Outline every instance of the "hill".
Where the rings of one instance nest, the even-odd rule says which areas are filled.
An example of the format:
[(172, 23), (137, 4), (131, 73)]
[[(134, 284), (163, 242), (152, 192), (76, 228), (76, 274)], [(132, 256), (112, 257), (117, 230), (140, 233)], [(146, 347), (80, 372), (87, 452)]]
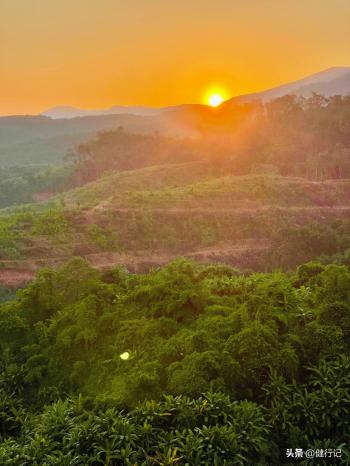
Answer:
[(225, 102), (223, 105), (227, 105), (250, 102), (257, 100), (265, 102), (290, 94), (308, 98), (314, 93), (322, 94), (327, 97), (337, 95), (341, 95), (345, 96), (350, 94), (350, 67), (333, 67), (311, 75), (293, 82), (284, 84), (264, 91), (235, 97)]
[[(64, 185), (60, 171), (49, 174), (51, 181), (64, 189), (77, 186), (71, 190), (55, 196), (42, 181), (29, 172), (22, 192), (41, 202), (35, 205), (1, 211), (0, 245), (1, 249), (2, 283), (19, 283), (45, 265), (59, 265), (72, 256), (81, 256), (97, 267), (106, 268), (122, 263), (131, 270), (146, 271), (181, 255), (207, 262), (223, 262), (240, 268), (267, 271), (276, 268), (290, 269), (308, 260), (343, 254), (345, 262), (350, 247), (349, 218), (350, 143), (348, 130), (350, 114), (349, 97), (323, 97), (318, 95), (307, 99), (286, 96), (267, 103), (238, 105), (222, 117), (221, 110), (196, 108), (198, 112), (207, 112), (206, 127), (198, 138), (177, 138), (159, 134), (131, 133), (120, 128), (105, 130), (90, 140), (77, 146), (71, 154), (71, 186)], [(39, 129), (46, 125), (52, 132), (69, 125), (94, 124), (102, 118), (141, 118), (141, 125), (166, 122), (156, 117), (136, 117), (130, 116), (87, 117), (68, 120), (54, 120), (40, 116)], [(36, 184), (44, 190), (31, 194), (27, 186)], [(29, 121), (37, 132), (37, 120)], [(187, 128), (196, 129), (187, 122)]]
[(350, 246), (349, 224), (350, 210), (350, 180), (336, 180), (316, 182), (298, 178), (267, 175), (223, 176), (214, 175), (210, 164), (193, 162), (146, 168), (108, 175), (96, 181), (53, 198), (45, 203), (25, 209), (19, 208), (1, 212), (1, 258), (0, 281), (5, 284), (17, 284), (34, 276), (35, 271), (46, 265), (60, 265), (72, 256), (83, 256), (94, 266), (104, 269), (120, 264), (134, 271), (144, 272), (155, 266), (163, 264), (179, 256), (194, 258), (200, 261), (226, 263), (243, 269), (268, 270), (278, 267), (289, 268), (325, 254), (331, 255), (345, 252)]
[(138, 133), (152, 133), (157, 131), (164, 134), (177, 135), (186, 134), (186, 130), (172, 125), (155, 116), (144, 116), (125, 114), (113, 115), (103, 115), (54, 119), (44, 116), (22, 116), (0, 117), (0, 167), (18, 165), (42, 165), (62, 163), (69, 149), (75, 145), (89, 140), (99, 131), (122, 127), (131, 132)]

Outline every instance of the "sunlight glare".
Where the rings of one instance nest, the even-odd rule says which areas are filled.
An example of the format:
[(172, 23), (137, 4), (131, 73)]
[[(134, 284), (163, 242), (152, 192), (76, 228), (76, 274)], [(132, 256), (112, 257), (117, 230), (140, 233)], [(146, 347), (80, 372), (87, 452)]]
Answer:
[(125, 352), (121, 354), (120, 353), (120, 358), (123, 360), (128, 360), (130, 358), (130, 354), (129, 352)]
[(212, 94), (211, 96), (210, 94), (208, 101), (210, 106), (215, 107), (219, 106), (224, 100), (222, 96), (219, 94)]

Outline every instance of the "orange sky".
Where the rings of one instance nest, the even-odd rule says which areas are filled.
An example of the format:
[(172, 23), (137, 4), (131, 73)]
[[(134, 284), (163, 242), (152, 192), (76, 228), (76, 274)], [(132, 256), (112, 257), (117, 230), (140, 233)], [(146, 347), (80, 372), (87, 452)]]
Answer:
[(114, 104), (140, 104), (158, 106), (190, 102), (201, 102), (208, 88), (218, 86), (226, 90), (227, 97), (263, 89), (296, 79), (332, 66), (350, 65), (350, 0), (0, 0), (0, 114), (36, 113), (54, 105), (71, 105), (86, 108), (108, 107)]

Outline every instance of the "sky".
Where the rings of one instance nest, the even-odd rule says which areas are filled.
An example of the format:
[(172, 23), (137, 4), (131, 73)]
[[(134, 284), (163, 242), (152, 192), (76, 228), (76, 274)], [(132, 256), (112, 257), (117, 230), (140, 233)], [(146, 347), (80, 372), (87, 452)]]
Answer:
[(225, 98), (265, 89), (300, 78), (333, 66), (350, 66), (350, 0), (0, 0), (0, 114), (35, 114), (56, 105), (70, 105), (83, 108), (105, 108), (115, 105), (132, 105), (163, 106), (184, 103), (204, 102), (209, 92), (219, 90)]

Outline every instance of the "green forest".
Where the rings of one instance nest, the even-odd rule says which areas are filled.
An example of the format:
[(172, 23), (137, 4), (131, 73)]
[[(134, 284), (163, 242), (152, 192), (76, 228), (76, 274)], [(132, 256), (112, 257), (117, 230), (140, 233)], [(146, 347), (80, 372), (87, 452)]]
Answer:
[(14, 300), (3, 303), (0, 308), (1, 362), (1, 432), (0, 463), (6, 465), (245, 465), (287, 465), (285, 451), (289, 448), (342, 448), (344, 465), (350, 460), (348, 447), (350, 404), (350, 271), (347, 266), (312, 262), (302, 265), (293, 273), (242, 273), (225, 265), (201, 265), (185, 259), (179, 259), (147, 274), (130, 274), (122, 266), (100, 273), (77, 257), (59, 270), (43, 269), (31, 284), (18, 292)]

